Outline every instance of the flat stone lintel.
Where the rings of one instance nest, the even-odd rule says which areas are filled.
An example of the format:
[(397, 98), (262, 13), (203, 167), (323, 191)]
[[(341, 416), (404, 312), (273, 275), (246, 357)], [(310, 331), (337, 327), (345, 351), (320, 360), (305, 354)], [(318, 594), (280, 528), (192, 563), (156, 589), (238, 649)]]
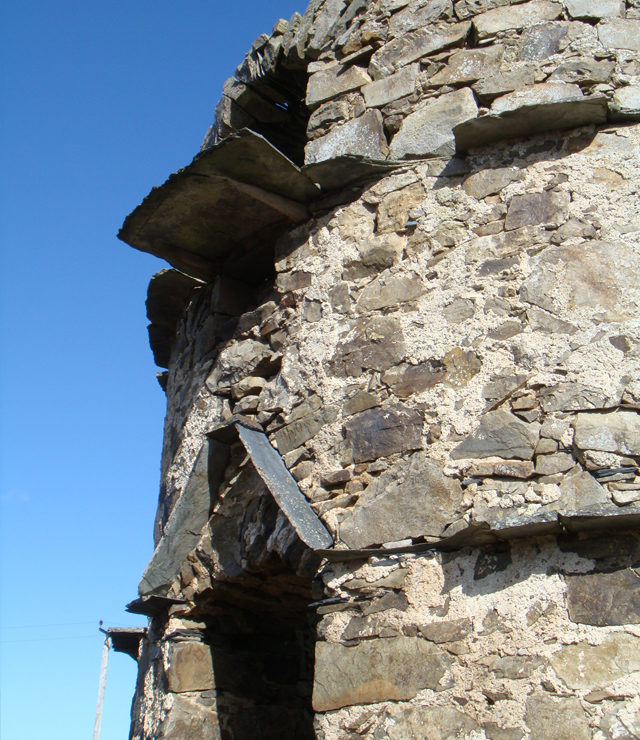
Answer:
[(517, 520), (505, 521), (503, 525), (494, 528), (485, 522), (464, 522), (454, 523), (448, 530), (456, 530), (454, 534), (437, 539), (433, 538), (421, 540), (414, 538), (411, 544), (386, 547), (385, 546), (359, 549), (343, 549), (335, 548), (318, 550), (318, 554), (332, 561), (366, 560), (371, 557), (382, 557), (392, 554), (417, 553), (435, 550), (453, 551), (468, 547), (480, 547), (509, 540), (561, 534), (569, 532), (626, 530), (640, 528), (640, 505), (623, 507), (613, 505), (595, 510), (558, 512), (544, 519), (531, 516), (528, 520), (524, 517)]
[(547, 131), (573, 128), (589, 124), (601, 124), (607, 121), (607, 101), (605, 97), (597, 95), (575, 100), (524, 106), (498, 114), (491, 113), (462, 123), (453, 128), (457, 151), (462, 152), (491, 143), (512, 138), (522, 138)]

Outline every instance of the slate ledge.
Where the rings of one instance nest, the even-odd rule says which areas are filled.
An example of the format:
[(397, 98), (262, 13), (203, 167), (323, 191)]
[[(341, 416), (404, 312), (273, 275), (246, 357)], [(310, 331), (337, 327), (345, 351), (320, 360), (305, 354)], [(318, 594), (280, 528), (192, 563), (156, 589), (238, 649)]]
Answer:
[(541, 516), (528, 518), (515, 516), (498, 523), (460, 521), (452, 524), (448, 529), (456, 531), (449, 536), (437, 539), (416, 538), (394, 545), (360, 549), (345, 549), (337, 548), (318, 550), (318, 554), (333, 562), (367, 559), (371, 557), (381, 557), (393, 554), (412, 553), (420, 553), (433, 550), (452, 551), (475, 546), (484, 546), (514, 539), (590, 531), (607, 531), (625, 529), (632, 529), (640, 527), (640, 505), (627, 506), (623, 510), (613, 505), (596, 509), (549, 513), (544, 511)]

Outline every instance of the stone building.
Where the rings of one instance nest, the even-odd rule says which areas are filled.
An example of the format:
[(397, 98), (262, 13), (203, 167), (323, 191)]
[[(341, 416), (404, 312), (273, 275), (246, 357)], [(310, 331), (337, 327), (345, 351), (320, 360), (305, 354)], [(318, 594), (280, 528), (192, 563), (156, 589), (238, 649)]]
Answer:
[(133, 740), (408, 739), (575, 740), (640, 738), (640, 64), (640, 2), (631, 0), (313, 0), (307, 10), (260, 36), (225, 87), (200, 154), (148, 196), (126, 220), (119, 238), (171, 264), (151, 279), (147, 300), (150, 340), (167, 400), (155, 550), (129, 609), (151, 618), (138, 655), (139, 677), (132, 712)]

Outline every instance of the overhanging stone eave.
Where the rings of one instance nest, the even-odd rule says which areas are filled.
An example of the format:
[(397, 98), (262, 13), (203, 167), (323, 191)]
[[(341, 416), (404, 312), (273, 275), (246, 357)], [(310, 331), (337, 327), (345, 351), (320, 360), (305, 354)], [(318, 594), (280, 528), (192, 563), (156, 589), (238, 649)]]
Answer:
[(163, 185), (153, 188), (144, 200), (126, 219), (117, 237), (136, 249), (150, 253), (167, 260), (172, 266), (200, 279), (211, 280), (233, 256), (236, 251), (242, 254), (263, 244), (266, 238), (273, 238), (291, 225), (305, 220), (309, 217), (308, 204), (320, 197), (323, 192), (297, 166), (264, 138), (248, 129), (244, 129), (198, 154), (190, 164), (171, 175)]

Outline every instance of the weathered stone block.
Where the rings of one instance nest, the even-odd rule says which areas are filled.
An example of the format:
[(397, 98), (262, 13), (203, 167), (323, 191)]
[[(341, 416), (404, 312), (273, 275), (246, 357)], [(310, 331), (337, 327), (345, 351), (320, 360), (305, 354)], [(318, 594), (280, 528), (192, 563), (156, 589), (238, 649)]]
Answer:
[(374, 80), (391, 75), (398, 69), (427, 55), (459, 43), (465, 39), (471, 27), (470, 22), (463, 22), (442, 27), (425, 28), (408, 33), (387, 43), (375, 52), (371, 59), (369, 71)]
[(633, 568), (629, 568), (609, 573), (595, 573), (567, 576), (567, 601), (570, 619), (578, 623), (598, 626), (640, 624), (640, 576)]
[(555, 103), (568, 103), (582, 100), (584, 96), (578, 85), (565, 83), (542, 83), (511, 92), (496, 99), (492, 104), (490, 113), (496, 115), (512, 112), (528, 106), (548, 105)]
[(616, 411), (605, 413), (581, 413), (577, 415), (574, 423), (575, 433), (574, 443), (580, 450), (596, 450), (617, 453), (623, 455), (640, 455), (640, 414), (633, 411)]
[(551, 665), (560, 679), (570, 688), (576, 690), (585, 690), (605, 687), (614, 681), (640, 669), (640, 638), (624, 632), (609, 634), (599, 645), (591, 645), (585, 642), (565, 646), (551, 656)]
[(395, 159), (436, 156), (451, 157), (456, 153), (456, 144), (453, 132), (454, 127), (477, 116), (478, 110), (471, 88), (465, 88), (441, 96), (434, 101), (426, 104), (404, 118), (399, 131), (391, 141), (390, 156)]
[(423, 415), (415, 409), (408, 408), (396, 403), (382, 407), (370, 409), (355, 415), (344, 424), (346, 442), (352, 451), (355, 462), (366, 462), (398, 452), (414, 450), (420, 448), (423, 422)]
[(158, 737), (165, 738), (180, 738), (180, 740), (221, 740), (217, 713), (183, 696), (176, 696), (162, 722)]
[(515, 90), (524, 88), (534, 84), (535, 80), (535, 66), (531, 64), (527, 65), (519, 65), (511, 69), (502, 69), (498, 71), (489, 71), (487, 75), (482, 75), (479, 80), (472, 85), (472, 87), (477, 96), (482, 100), (488, 101)]
[(414, 273), (401, 273), (391, 274), (387, 270), (364, 287), (355, 306), (360, 313), (397, 305), (414, 300), (426, 292), (427, 286), (420, 276)]
[(552, 738), (556, 740), (590, 740), (592, 736), (583, 710), (578, 699), (574, 697), (552, 697), (546, 694), (532, 694), (527, 700), (526, 721), (530, 731), (530, 740), (548, 740)]
[(274, 438), (280, 454), (284, 454), (300, 446), (317, 434), (323, 426), (332, 422), (337, 416), (337, 407), (326, 407), (313, 414), (304, 417), (295, 421), (280, 429), (275, 433)]
[(473, 477), (493, 477), (493, 476), (524, 479), (530, 478), (533, 474), (534, 470), (534, 464), (530, 461), (502, 460), (475, 461), (466, 472)]
[[(399, 231), (405, 228), (411, 210), (419, 205), (424, 201), (426, 196), (424, 188), (421, 183), (413, 183), (385, 196), (378, 207), (378, 215), (377, 232), (382, 233), (393, 231)], [(395, 254), (399, 253), (396, 245), (392, 244)]]
[[(528, 98), (522, 97), (509, 98), (509, 95), (515, 95), (518, 91), (502, 96), (507, 99), (500, 104), (501, 112), (490, 110), (489, 114), (458, 124), (454, 129), (458, 150), (463, 151), (497, 141), (513, 138), (521, 138), (545, 131), (572, 128), (589, 124), (605, 123), (607, 116), (607, 98), (603, 95), (595, 95), (578, 97), (553, 101), (545, 100), (548, 96), (546, 90), (539, 103), (535, 101), (537, 94), (534, 90)], [(473, 88), (478, 90), (477, 84)]]
[(442, 361), (445, 367), (445, 377), (443, 382), (455, 388), (461, 388), (466, 386), (473, 377), (479, 373), (482, 367), (482, 362), (475, 352), (457, 347), (445, 354)]
[(449, 59), (445, 67), (430, 78), (427, 83), (431, 86), (457, 84), (463, 82), (469, 82), (477, 80), (481, 77), (497, 72), (504, 53), (504, 48), (501, 44), (485, 49), (477, 49), (465, 50), (454, 53)]
[(211, 646), (198, 642), (178, 642), (170, 645), (168, 656), (168, 668), (166, 672), (167, 683), (169, 691), (177, 693), (208, 690), (215, 688), (215, 684)]
[[(388, 732), (385, 736), (392, 740), (404, 740), (416, 738), (429, 738), (429, 740), (446, 740), (457, 738), (471, 737), (475, 734), (480, 732), (480, 727), (473, 718), (450, 705), (439, 706), (409, 705), (397, 705), (389, 711), (392, 721), (388, 726)], [(486, 734), (490, 737), (498, 740), (498, 736)]]
[(633, 19), (611, 18), (598, 24), (597, 28), (599, 40), (605, 47), (613, 49), (625, 49), (635, 51), (640, 51), (640, 20)]
[(614, 118), (618, 120), (635, 120), (640, 118), (640, 85), (631, 85), (619, 89), (614, 92), (610, 106), (610, 110)]
[(569, 23), (557, 21), (538, 24), (524, 29), (521, 34), (520, 41), (518, 45), (518, 58), (523, 61), (540, 62), (558, 53), (568, 43), (567, 38), (569, 30)]
[(527, 424), (508, 412), (499, 410), (488, 413), (482, 417), (479, 425), (473, 433), (451, 451), (452, 459), (477, 458), (495, 456), (509, 459), (514, 458), (529, 460), (533, 457), (534, 450), (539, 437), (540, 424), (536, 423)]
[(419, 64), (411, 64), (390, 76), (370, 83), (362, 88), (362, 92), (364, 96), (365, 102), (368, 107), (380, 107), (400, 98), (412, 94), (415, 90), (419, 69)]
[[(640, 262), (630, 248), (623, 243), (615, 244), (590, 240), (577, 246), (561, 246), (547, 248), (531, 260), (531, 272), (522, 285), (521, 296), (523, 300), (564, 318), (575, 309), (588, 308), (599, 311), (606, 321), (622, 321), (636, 316), (640, 299)], [(606, 280), (601, 279), (603, 275), (607, 276)]]
[(624, 2), (620, 0), (564, 0), (565, 6), (569, 14), (573, 18), (588, 19), (599, 19), (607, 17), (618, 17), (624, 15)]
[(415, 3), (411, 3), (409, 7), (401, 10), (392, 16), (389, 23), (389, 29), (391, 37), (397, 37), (419, 28), (427, 27), (434, 22), (442, 18), (451, 17), (453, 8), (450, 0), (430, 0), (427, 2), (415, 8)]
[(468, 176), (463, 182), (462, 187), (467, 194), (479, 199), (499, 192), (512, 182), (521, 181), (525, 175), (523, 171), (515, 167), (502, 167), (504, 168), (486, 169)]
[(307, 106), (314, 107), (341, 94), (358, 89), (372, 81), (366, 70), (356, 66), (352, 66), (345, 68), (339, 64), (326, 70), (320, 71), (311, 75), (307, 86), (306, 101)]
[(363, 642), (354, 647), (346, 647), (337, 643), (320, 642), (316, 644), (316, 667), (312, 703), (315, 711), (324, 712), (351, 705), (368, 704), (384, 701), (400, 701), (410, 699), (424, 688), (436, 689), (452, 661), (443, 651), (432, 643), (418, 638), (398, 637)]
[(430, 360), (416, 365), (402, 365), (388, 370), (382, 377), (382, 382), (389, 386), (394, 395), (404, 399), (414, 394), (422, 392), (443, 381), (446, 376), (446, 368), (440, 360)]
[(565, 472), (574, 467), (575, 461), (571, 454), (565, 453), (559, 453), (555, 454), (539, 455), (536, 460), (535, 472), (539, 475), (553, 475), (557, 473)]
[(561, 3), (544, 0), (532, 0), (522, 4), (492, 9), (475, 17), (473, 21), (478, 37), (482, 39), (502, 31), (513, 29), (518, 29), (548, 20), (553, 20), (561, 15), (563, 8)]
[(462, 640), (471, 634), (473, 627), (473, 621), (469, 618), (463, 618), (455, 620), (435, 622), (419, 625), (418, 631), (421, 636), (430, 641), (438, 644)]
[(495, 655), (488, 658), (483, 661), (497, 678), (504, 678), (514, 680), (529, 678), (531, 674), (544, 665), (542, 659), (536, 656), (521, 655), (509, 656), (497, 656)]
[(361, 116), (345, 123), (335, 126), (329, 133), (308, 143), (305, 149), (305, 165), (313, 164), (338, 157), (342, 155), (355, 155), (377, 160), (385, 159), (387, 152), (387, 145), (380, 112), (376, 110), (369, 110)]
[(462, 489), (457, 481), (444, 475), (439, 465), (422, 453), (416, 453), (406, 460), (396, 463), (372, 482), (360, 497), (351, 514), (341, 525), (340, 537), (350, 548), (358, 549), (386, 542), (422, 536), (439, 537), (447, 526), (458, 516), (462, 502)]
[(366, 369), (385, 370), (401, 361), (404, 357), (405, 351), (405, 344), (401, 326), (398, 320), (390, 316), (373, 316), (359, 319), (355, 324), (353, 333), (350, 339), (339, 345), (329, 363), (328, 370), (333, 374), (339, 376), (359, 376)]

